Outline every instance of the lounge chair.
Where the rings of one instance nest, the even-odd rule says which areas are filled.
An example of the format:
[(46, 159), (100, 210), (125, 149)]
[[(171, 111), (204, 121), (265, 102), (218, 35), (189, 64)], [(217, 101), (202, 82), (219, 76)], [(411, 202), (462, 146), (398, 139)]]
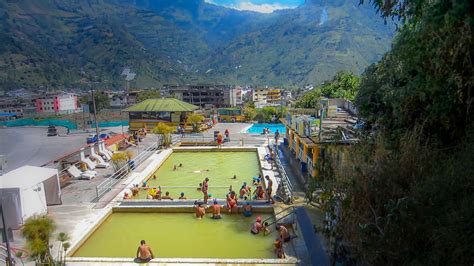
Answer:
[(96, 177), (97, 173), (94, 171), (90, 171), (88, 170), (84, 172), (82, 172), (75, 166), (73, 165), (67, 168), (67, 172), (73, 176), (74, 178), (79, 179), (81, 178), (90, 180), (95, 177)]
[(101, 164), (100, 162), (96, 162), (92, 161), (90, 157), (88, 157), (84, 159), (83, 162), (87, 164), (89, 169), (92, 170), (96, 168), (106, 168), (111, 165), (109, 164)]
[(99, 168), (103, 166), (106, 168), (110, 167), (111, 165), (109, 163), (105, 162), (103, 158), (99, 155), (95, 153), (91, 152), (91, 155), (89, 155), (97, 161), (97, 166), (95, 167), (99, 167)]

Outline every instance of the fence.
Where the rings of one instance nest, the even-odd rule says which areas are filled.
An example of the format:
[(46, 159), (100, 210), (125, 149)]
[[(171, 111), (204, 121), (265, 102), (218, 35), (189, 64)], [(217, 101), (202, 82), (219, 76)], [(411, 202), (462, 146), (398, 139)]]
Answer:
[(146, 148), (132, 160), (128, 161), (125, 165), (120, 168), (105, 180), (101, 183), (96, 186), (96, 196), (93, 200), (93, 202), (97, 202), (101, 198), (109, 191), (118, 183), (125, 178), (142, 163), (158, 150), (158, 143), (154, 143)]
[(37, 120), (29, 118), (24, 118), (26, 119), (21, 119), (6, 121), (0, 122), (0, 126), (14, 127), (19, 126), (51, 126), (49, 125), (56, 126), (60, 126), (65, 127), (71, 129), (77, 129), (77, 125), (68, 120), (61, 120), (51, 119)]

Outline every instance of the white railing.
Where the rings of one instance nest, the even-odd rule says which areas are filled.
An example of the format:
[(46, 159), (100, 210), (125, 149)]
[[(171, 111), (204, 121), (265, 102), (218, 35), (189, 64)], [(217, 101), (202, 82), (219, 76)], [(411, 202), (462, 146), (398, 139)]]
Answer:
[[(280, 177), (280, 184), (279, 184), (282, 188), (285, 195), (278, 195), (283, 198), (287, 197), (286, 198), (286, 202), (287, 201), (291, 203), (293, 200), (293, 185), (292, 185), (290, 180), (286, 173), (286, 172), (281, 162), (278, 152), (275, 152), (275, 162), (277, 166), (279, 172), (281, 176)], [(273, 147), (274, 151), (277, 151), (277, 147), (276, 145)]]
[(308, 155), (307, 160), (307, 165), (309, 174), (312, 176), (314, 168), (312, 160)]
[(98, 201), (102, 197), (116, 185), (121, 180), (125, 178), (142, 163), (158, 150), (158, 143), (154, 143), (146, 148), (134, 158), (130, 160), (123, 166), (116, 171), (110, 176), (105, 180), (96, 186), (96, 196), (93, 201)]

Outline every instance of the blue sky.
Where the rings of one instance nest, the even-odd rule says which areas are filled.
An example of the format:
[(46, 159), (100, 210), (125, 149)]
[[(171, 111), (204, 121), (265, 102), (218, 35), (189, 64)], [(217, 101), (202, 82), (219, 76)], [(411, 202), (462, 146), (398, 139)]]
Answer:
[(264, 13), (270, 13), (276, 10), (283, 9), (294, 8), (304, 3), (304, 0), (204, 0), (209, 3), (210, 3), (240, 10), (247, 10), (259, 12)]

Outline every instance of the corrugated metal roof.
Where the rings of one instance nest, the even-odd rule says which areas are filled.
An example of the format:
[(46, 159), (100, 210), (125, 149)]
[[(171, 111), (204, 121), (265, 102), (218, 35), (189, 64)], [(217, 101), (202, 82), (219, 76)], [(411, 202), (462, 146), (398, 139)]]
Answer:
[(162, 99), (149, 99), (127, 108), (122, 111), (127, 112), (183, 112), (190, 112), (199, 109), (199, 107), (179, 100), (174, 98), (164, 98)]

